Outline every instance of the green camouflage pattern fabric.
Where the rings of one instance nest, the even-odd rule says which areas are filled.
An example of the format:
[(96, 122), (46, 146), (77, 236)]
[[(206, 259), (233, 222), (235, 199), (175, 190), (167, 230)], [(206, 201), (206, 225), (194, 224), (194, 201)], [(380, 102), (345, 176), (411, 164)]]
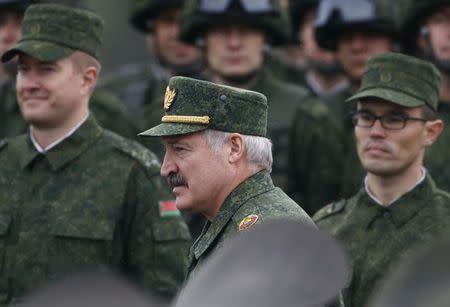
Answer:
[(200, 5), (202, 0), (186, 0), (180, 20), (180, 36), (181, 40), (193, 44), (199, 39), (203, 37), (205, 31), (213, 26), (229, 23), (236, 24), (246, 24), (254, 26), (265, 31), (269, 42), (273, 46), (283, 45), (291, 41), (291, 31), (288, 13), (285, 9), (280, 8), (280, 4), (279, 0), (268, 0), (273, 10), (266, 13), (251, 13), (244, 10), (241, 6), (239, 0), (235, 0), (231, 1), (224, 11), (220, 13), (209, 13), (201, 11)]
[[(219, 249), (229, 240), (239, 233), (239, 231), (250, 231), (253, 225), (261, 224), (280, 219), (297, 221), (301, 223), (315, 227), (309, 216), (291, 199), (280, 189), (275, 187), (272, 182), (270, 175), (267, 171), (261, 171), (248, 178), (237, 187), (225, 200), (214, 220), (207, 223), (199, 237), (192, 246), (190, 250), (190, 261), (188, 278), (195, 274), (196, 270), (211, 253)], [(245, 218), (250, 216), (258, 216), (255, 221), (243, 230), (242, 223)]]
[(365, 306), (371, 294), (377, 290), (386, 275), (403, 257), (407, 258), (410, 251), (420, 245), (426, 243), (440, 235), (446, 234), (450, 228), (450, 195), (437, 188), (430, 175), (427, 175), (423, 182), (386, 208), (379, 205), (367, 195), (365, 189), (361, 189), (356, 195), (349, 199), (330, 204), (317, 212), (313, 218), (320, 229), (328, 231), (343, 243), (349, 255), (353, 272), (352, 279), (344, 292), (344, 302), (346, 307), (354, 307)]
[(139, 134), (141, 136), (166, 136), (187, 134), (208, 129), (230, 132), (237, 132), (245, 135), (266, 136), (267, 126), (267, 99), (263, 94), (234, 87), (219, 85), (211, 82), (185, 77), (177, 76), (171, 78), (165, 94), (164, 104), (165, 114), (161, 120), (161, 124)]
[(331, 201), (339, 199), (343, 169), (342, 161), (344, 157), (345, 146), (342, 142), (343, 134), (340, 123), (336, 121), (325, 104), (317, 98), (312, 97), (303, 100), (294, 112), (293, 124), (290, 133), (288, 164), (289, 168), (288, 187), (287, 192), (296, 201), (301, 204), (305, 211), (311, 215)]
[(17, 53), (22, 52), (42, 61), (47, 62), (52, 62), (65, 57), (78, 50), (90, 55), (98, 59), (101, 45), (102, 44), (103, 20), (97, 15), (89, 11), (56, 4), (37, 4), (29, 6), (25, 12), (22, 24), (22, 36), (18, 43), (11, 49), (1, 56), (2, 61), (6, 62), (12, 59)]
[(165, 216), (160, 208), (162, 201), (168, 201), (172, 199), (166, 183), (159, 174), (160, 164), (155, 155), (138, 144), (102, 129), (91, 116), (74, 134), (44, 154), (39, 153), (31, 143), (29, 135), (21, 135), (5, 143), (0, 151), (0, 276), (0, 305), (7, 305), (18, 301), (27, 293), (47, 281), (53, 280), (71, 272), (91, 268), (101, 269), (108, 268), (122, 272), (148, 290), (167, 297), (174, 295), (186, 274), (190, 234), (180, 215)]
[(165, 9), (174, 8), (182, 8), (184, 0), (134, 0), (131, 7), (130, 19), (130, 23), (134, 26), (134, 28), (142, 32), (147, 33), (152, 31), (152, 25), (150, 21), (153, 19)]
[[(131, 138), (136, 139), (138, 128), (133, 122), (127, 110), (117, 97), (103, 89), (99, 89), (94, 91), (89, 103), (90, 112), (96, 119), (102, 127), (112, 131), (127, 138)], [(18, 105), (14, 86), (13, 82), (7, 82), (0, 86), (0, 138), (11, 137), (24, 133), (28, 129), (28, 125), (23, 118)]]
[(448, 159), (448, 154), (450, 147), (450, 103), (441, 101), (438, 106), (438, 117), (444, 121), (444, 129), (433, 145), (426, 149), (424, 160), (424, 165), (433, 177), (438, 187), (450, 193), (450, 167)]
[(375, 97), (406, 107), (417, 107), (427, 105), (436, 112), (439, 98), (440, 84), (441, 77), (439, 72), (433, 64), (417, 58), (398, 53), (389, 52), (371, 57), (368, 62), (362, 78), (361, 85), (356, 94), (346, 100), (346, 102), (354, 102), (367, 97)]

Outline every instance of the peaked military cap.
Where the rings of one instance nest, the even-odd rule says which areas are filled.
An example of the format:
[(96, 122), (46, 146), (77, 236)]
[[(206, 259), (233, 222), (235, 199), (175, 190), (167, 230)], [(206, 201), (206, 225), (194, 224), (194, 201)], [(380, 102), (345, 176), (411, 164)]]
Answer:
[(261, 136), (265, 137), (267, 128), (267, 98), (260, 93), (185, 77), (176, 76), (171, 78), (165, 94), (164, 105), (165, 114), (161, 120), (161, 124), (139, 134), (141, 136), (166, 136), (187, 134), (209, 129), (231, 132), (236, 132), (247, 135)]
[(14, 47), (3, 54), (1, 59), (4, 63), (10, 60), (19, 53), (25, 53), (41, 61), (50, 62), (58, 60), (65, 57), (78, 50), (86, 53), (98, 59), (102, 41), (103, 21), (99, 16), (90, 11), (57, 4), (37, 4), (29, 7), (25, 12), (22, 27), (22, 37)]
[(365, 70), (360, 88), (356, 94), (345, 101), (351, 102), (368, 97), (376, 97), (406, 107), (415, 107), (427, 105), (436, 112), (439, 98), (440, 80), (440, 73), (434, 65), (428, 62), (409, 56), (397, 53), (384, 53), (386, 54), (377, 55), (369, 59), (366, 70)]

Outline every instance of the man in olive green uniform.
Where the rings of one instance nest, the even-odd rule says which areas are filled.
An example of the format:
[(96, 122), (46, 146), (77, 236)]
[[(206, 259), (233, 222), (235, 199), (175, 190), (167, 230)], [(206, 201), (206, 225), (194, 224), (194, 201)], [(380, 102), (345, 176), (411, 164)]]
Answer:
[[(109, 129), (123, 136), (134, 139), (137, 132), (137, 127), (133, 122), (125, 106), (110, 92), (103, 90), (96, 90), (91, 98), (90, 109), (102, 127)], [(28, 124), (24, 121), (17, 103), (14, 82), (15, 68), (13, 64), (7, 64), (7, 69), (3, 68), (4, 74), (4, 82), (0, 86), (0, 138), (15, 136), (25, 132)], [(20, 25), (25, 8), (31, 3), (27, 0), (5, 0), (0, 2), (0, 12), (11, 15), (11, 10), (15, 19), (11, 17), (7, 18), (5, 24), (0, 25), (0, 33), (8, 33), (7, 38), (8, 44), (3, 44), (0, 48), (0, 53), (2, 54), (20, 39)]]
[(436, 187), (430, 175), (422, 165), (426, 148), (432, 145), (442, 130), (444, 124), (436, 116), (439, 94), (440, 76), (436, 68), (430, 63), (405, 55), (394, 53), (387, 53), (370, 58), (362, 80), (361, 88), (348, 102), (357, 102), (357, 110), (353, 115), (358, 156), (367, 173), (363, 186), (358, 193), (349, 199), (331, 204), (322, 209), (313, 217), (319, 227), (332, 233), (345, 245), (351, 258), (353, 272), (351, 281), (344, 292), (344, 302), (347, 307), (364, 306), (372, 292), (379, 287), (383, 276), (412, 249), (418, 245), (450, 230), (450, 195)]
[(423, 58), (427, 59), (435, 64), (440, 71), (442, 76), (441, 82), (440, 101), (438, 109), (438, 113), (445, 123), (445, 127), (443, 134), (428, 152), (425, 157), (425, 165), (435, 179), (438, 186), (447, 191), (450, 191), (450, 165), (448, 155), (450, 148), (450, 54), (449, 50), (450, 38), (450, 0), (428, 0), (426, 1), (412, 1), (412, 5), (407, 12), (402, 31), (405, 46), (409, 52)]
[(164, 106), (165, 114), (161, 119), (161, 124), (140, 134), (144, 136), (162, 136), (166, 152), (160, 174), (167, 176), (175, 194), (177, 208), (183, 210), (204, 215), (208, 220), (201, 234), (190, 249), (190, 262), (189, 273), (193, 272), (199, 264), (231, 237), (258, 224), (267, 222), (274, 219), (291, 219), (310, 225), (314, 224), (304, 211), (279, 188), (275, 187), (270, 176), (272, 161), (271, 143), (267, 137), (267, 98), (259, 93), (184, 77), (172, 77), (166, 92)]
[(133, 0), (131, 4), (130, 23), (143, 37), (149, 53), (146, 63), (134, 64), (128, 64), (103, 79), (100, 85), (115, 92), (131, 109), (135, 119), (147, 126), (146, 118), (151, 117), (154, 110), (159, 111), (159, 99), (157, 105), (151, 105), (155, 100), (161, 97), (171, 76), (178, 75), (193, 77), (198, 77), (204, 68), (203, 62), (200, 51), (193, 45), (181, 42), (178, 37), (179, 31), (178, 18), (185, 0)]
[(0, 252), (2, 261), (0, 265), (0, 305), (18, 302), (26, 293), (45, 282), (59, 277), (65, 273), (91, 267), (102, 269), (108, 268), (122, 272), (148, 290), (169, 297), (175, 293), (185, 274), (189, 234), (158, 172), (160, 166), (156, 156), (138, 144), (101, 128), (89, 112), (88, 103), (97, 79), (100, 65), (98, 59), (103, 23), (97, 15), (88, 11), (52, 4), (30, 6), (25, 13), (20, 41), (2, 56), (2, 61), (18, 59), (18, 71), (16, 84), (19, 106), (30, 127), (28, 133), (2, 142), (0, 153)]
[[(398, 29), (397, 19), (398, 7), (402, 1), (368, 0), (343, 1), (337, 0), (320, 0), (314, 24), (317, 43), (321, 48), (335, 52), (339, 62), (345, 74), (349, 78), (351, 85), (348, 90), (343, 92), (341, 97), (347, 98), (354, 94), (359, 88), (363, 73), (369, 58), (374, 55), (394, 50)], [(340, 125), (344, 137), (341, 142), (345, 147), (345, 159), (343, 163), (344, 171), (340, 176), (341, 184), (340, 197), (349, 197), (358, 191), (361, 186), (364, 175), (364, 171), (359, 162), (356, 152), (352, 126), (349, 114), (354, 108), (354, 104), (346, 104), (342, 101), (334, 101), (337, 105), (331, 108)]]
[[(328, 139), (324, 139), (316, 136), (329, 135), (331, 140), (333, 133), (333, 129), (328, 129), (330, 115), (327, 113), (326, 106), (316, 99), (311, 97), (306, 89), (298, 87), (292, 84), (288, 84), (274, 77), (269, 70), (264, 67), (264, 45), (269, 44), (276, 47), (289, 41), (290, 37), (289, 25), (286, 19), (285, 11), (281, 9), (278, 1), (266, 1), (264, 6), (259, 7), (257, 2), (245, 0), (236, 0), (224, 1), (219, 6), (215, 1), (197, 0), (189, 0), (181, 17), (181, 38), (188, 42), (202, 44), (209, 75), (209, 80), (221, 84), (234, 86), (263, 93), (267, 97), (269, 105), (268, 120), (268, 137), (272, 140), (274, 147), (274, 159), (272, 177), (275, 184), (283, 189), (287, 189), (291, 184), (288, 174), (293, 166), (289, 164), (289, 156), (288, 151), (290, 131), (297, 108), (301, 108), (300, 113), (306, 117), (311, 123), (299, 138), (303, 137), (306, 143), (302, 143), (304, 151), (319, 153), (327, 146)], [(306, 183), (313, 181), (311, 177), (317, 177), (320, 173), (316, 171), (320, 164), (313, 164), (316, 160), (296, 160), (304, 171), (301, 175)], [(288, 194), (299, 200), (302, 205), (310, 206), (301, 200), (310, 200), (309, 195), (305, 195), (308, 187), (295, 184)], [(328, 178), (322, 178), (318, 181), (323, 182), (322, 192), (327, 189)], [(321, 131), (330, 131), (325, 134)]]

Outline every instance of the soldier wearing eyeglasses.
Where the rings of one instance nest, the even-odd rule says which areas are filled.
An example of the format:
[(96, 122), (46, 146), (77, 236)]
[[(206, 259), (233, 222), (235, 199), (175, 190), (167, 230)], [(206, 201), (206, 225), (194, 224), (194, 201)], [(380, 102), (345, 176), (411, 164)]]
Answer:
[(351, 198), (330, 204), (319, 211), (313, 218), (319, 227), (331, 232), (345, 245), (351, 259), (352, 267), (352, 278), (344, 292), (345, 306), (365, 306), (368, 298), (378, 287), (383, 276), (414, 248), (447, 231), (450, 227), (450, 195), (436, 187), (432, 178), (423, 165), (423, 159), (426, 149), (434, 143), (443, 129), (443, 123), (436, 115), (439, 96), (440, 74), (432, 64), (409, 56), (395, 53), (387, 53), (370, 58), (359, 91), (346, 102), (357, 102), (357, 111), (352, 115), (358, 156), (366, 172), (363, 187)]

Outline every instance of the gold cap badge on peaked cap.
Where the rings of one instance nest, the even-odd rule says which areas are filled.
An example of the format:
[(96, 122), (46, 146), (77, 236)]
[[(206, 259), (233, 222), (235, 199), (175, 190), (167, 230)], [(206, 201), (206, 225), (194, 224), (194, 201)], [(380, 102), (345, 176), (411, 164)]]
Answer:
[(168, 86), (167, 85), (166, 89), (164, 101), (164, 110), (167, 111), (169, 110), (176, 96), (176, 90), (174, 89), (172, 89)]

